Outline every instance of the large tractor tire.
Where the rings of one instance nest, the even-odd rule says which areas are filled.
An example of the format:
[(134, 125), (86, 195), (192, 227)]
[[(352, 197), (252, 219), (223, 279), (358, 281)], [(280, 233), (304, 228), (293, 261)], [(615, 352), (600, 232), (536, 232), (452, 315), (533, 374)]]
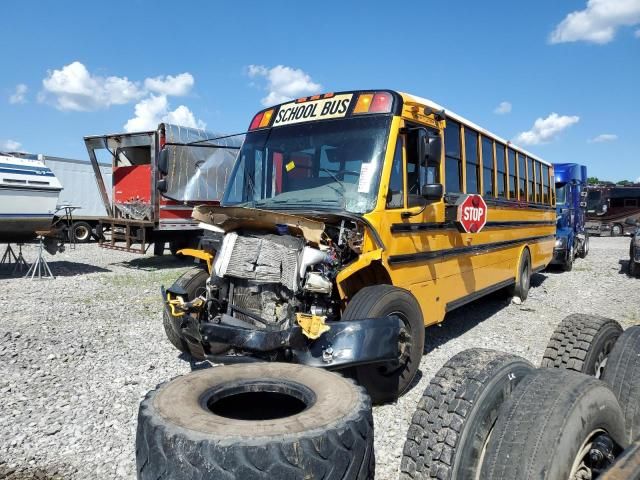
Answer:
[(528, 296), (531, 282), (532, 268), (531, 254), (528, 248), (526, 247), (522, 253), (517, 272), (516, 283), (508, 289), (509, 296), (518, 297), (523, 303)]
[(349, 302), (342, 316), (343, 320), (353, 320), (397, 316), (402, 320), (404, 327), (400, 334), (398, 362), (390, 365), (367, 365), (355, 367), (355, 376), (358, 382), (367, 389), (373, 403), (379, 404), (393, 401), (406, 392), (417, 372), (423, 353), (425, 328), (420, 307), (414, 296), (406, 290), (389, 285), (376, 285), (360, 289)]
[(621, 325), (614, 320), (603, 317), (583, 314), (571, 314), (564, 318), (555, 330), (543, 355), (541, 367), (552, 368), (562, 368), (601, 378), (607, 363), (608, 356), (622, 331)]
[(640, 326), (632, 326), (621, 334), (609, 355), (607, 367), (604, 373), (603, 379), (612, 389), (616, 395), (624, 413), (626, 429), (630, 437), (634, 439), (640, 439)]
[(539, 369), (526, 376), (503, 406), (487, 446), (482, 468), (479, 478), (497, 480), (543, 480), (595, 478), (600, 470), (606, 468), (608, 461), (595, 466), (590, 457), (591, 447), (596, 442), (612, 442), (614, 451), (620, 451), (628, 446), (629, 440), (624, 430), (624, 421), (621, 408), (613, 393), (604, 382), (580, 373), (557, 369)]
[(455, 355), (440, 369), (425, 391), (413, 415), (404, 446), (401, 464), (400, 480), (437, 478), (442, 480), (469, 479), (478, 478), (486, 445), (501, 407), (518, 383), (534, 368), (528, 361), (510, 354), (484, 349), (470, 349)]
[(254, 480), (279, 479), (374, 480), (373, 423), (370, 400), (363, 389), (344, 377), (322, 369), (282, 363), (256, 363), (209, 368), (179, 377), (152, 390), (140, 404), (136, 440), (136, 459), (138, 480), (165, 478), (175, 480), (208, 479), (231, 479)]
[[(171, 344), (180, 351), (184, 353), (188, 353), (196, 359), (203, 360), (205, 357), (204, 351), (200, 345), (189, 345), (180, 334), (179, 329), (180, 317), (175, 317), (168, 312), (165, 308), (163, 314), (163, 324), (166, 335)], [(174, 286), (187, 292), (187, 301), (193, 300), (204, 291), (209, 275), (207, 271), (200, 267), (194, 267), (183, 274), (174, 282)]]

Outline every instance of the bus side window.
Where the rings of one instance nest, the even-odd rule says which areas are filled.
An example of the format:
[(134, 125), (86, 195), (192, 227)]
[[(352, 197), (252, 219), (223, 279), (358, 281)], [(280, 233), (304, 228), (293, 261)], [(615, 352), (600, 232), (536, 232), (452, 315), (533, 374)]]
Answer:
[(403, 169), (402, 140), (400, 136), (399, 136), (396, 142), (396, 146), (391, 171), (386, 204), (387, 208), (404, 208)]
[(536, 162), (537, 167), (536, 168), (537, 193), (537, 202), (539, 203), (543, 203), (543, 194), (542, 171), (542, 165), (538, 162)]
[(509, 199), (516, 199), (517, 193), (516, 189), (517, 187), (517, 179), (516, 164), (515, 153), (512, 149), (508, 149), (508, 157), (509, 179)]
[(533, 160), (527, 157), (527, 161), (528, 183), (528, 188), (527, 192), (528, 196), (527, 198), (528, 202), (534, 202), (535, 200), (534, 181), (534, 177)]
[(505, 152), (505, 145), (496, 142), (496, 153), (497, 175), (498, 197), (503, 198), (507, 197), (506, 190), (507, 192), (507, 176)]
[(480, 171), (478, 153), (478, 133), (466, 127), (465, 128), (465, 149), (466, 171), (466, 193), (473, 194), (480, 192)]
[(493, 170), (494, 168), (493, 141), (489, 138), (482, 136), (482, 153), (483, 175), (484, 194), (487, 196), (495, 196), (494, 192), (495, 190)]
[(462, 191), (462, 186), (461, 182), (462, 178), (461, 143), (461, 139), (460, 124), (447, 118), (445, 132), (445, 193), (458, 193)]
[(519, 153), (518, 154), (518, 171), (519, 181), (518, 179), (519, 185), (519, 201), (526, 201), (526, 165), (525, 156)]
[(543, 203), (548, 204), (550, 203), (550, 198), (549, 175), (549, 167), (543, 164), (542, 169), (543, 191)]

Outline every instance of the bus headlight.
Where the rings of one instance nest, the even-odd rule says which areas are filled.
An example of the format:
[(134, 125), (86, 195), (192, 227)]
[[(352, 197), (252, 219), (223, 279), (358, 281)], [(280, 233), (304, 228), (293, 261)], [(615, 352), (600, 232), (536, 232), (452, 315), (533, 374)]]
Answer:
[(555, 246), (556, 249), (565, 249), (567, 245), (567, 237), (560, 237), (556, 239)]

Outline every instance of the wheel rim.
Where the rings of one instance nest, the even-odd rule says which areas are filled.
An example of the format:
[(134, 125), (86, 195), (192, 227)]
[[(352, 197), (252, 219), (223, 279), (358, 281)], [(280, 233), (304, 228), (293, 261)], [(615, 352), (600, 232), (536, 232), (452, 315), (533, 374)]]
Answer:
[(82, 225), (74, 227), (74, 237), (78, 240), (83, 241), (87, 239), (89, 235), (89, 231), (86, 226)]
[(527, 291), (529, 288), (530, 284), (530, 280), (529, 263), (527, 262), (526, 261), (521, 274), (522, 279), (521, 282), (523, 290), (523, 291)]
[(595, 439), (597, 436), (607, 433), (602, 429), (596, 429), (589, 434), (581, 446), (573, 462), (569, 477), (569, 480), (591, 480), (593, 477), (592, 469), (587, 464), (588, 457)]
[(608, 341), (604, 346), (598, 356), (596, 360), (594, 376), (598, 379), (602, 378), (607, 363), (608, 357), (614, 344), (617, 338)]
[(396, 311), (387, 315), (387, 318), (395, 317), (400, 319), (404, 325), (400, 330), (398, 338), (398, 348), (399, 352), (398, 361), (398, 365), (392, 364), (384, 365), (379, 367), (380, 374), (384, 376), (393, 376), (404, 369), (411, 357), (412, 343), (411, 326), (406, 316), (401, 312)]

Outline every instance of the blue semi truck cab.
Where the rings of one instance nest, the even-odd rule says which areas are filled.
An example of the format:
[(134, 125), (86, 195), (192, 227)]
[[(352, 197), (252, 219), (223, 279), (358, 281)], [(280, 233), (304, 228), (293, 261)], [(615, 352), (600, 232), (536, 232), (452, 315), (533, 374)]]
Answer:
[(585, 230), (585, 218), (587, 175), (587, 166), (571, 163), (554, 164), (556, 195), (556, 240), (552, 264), (560, 265), (565, 271), (569, 271), (573, 268), (573, 264), (576, 257), (584, 258), (589, 252), (589, 238)]

